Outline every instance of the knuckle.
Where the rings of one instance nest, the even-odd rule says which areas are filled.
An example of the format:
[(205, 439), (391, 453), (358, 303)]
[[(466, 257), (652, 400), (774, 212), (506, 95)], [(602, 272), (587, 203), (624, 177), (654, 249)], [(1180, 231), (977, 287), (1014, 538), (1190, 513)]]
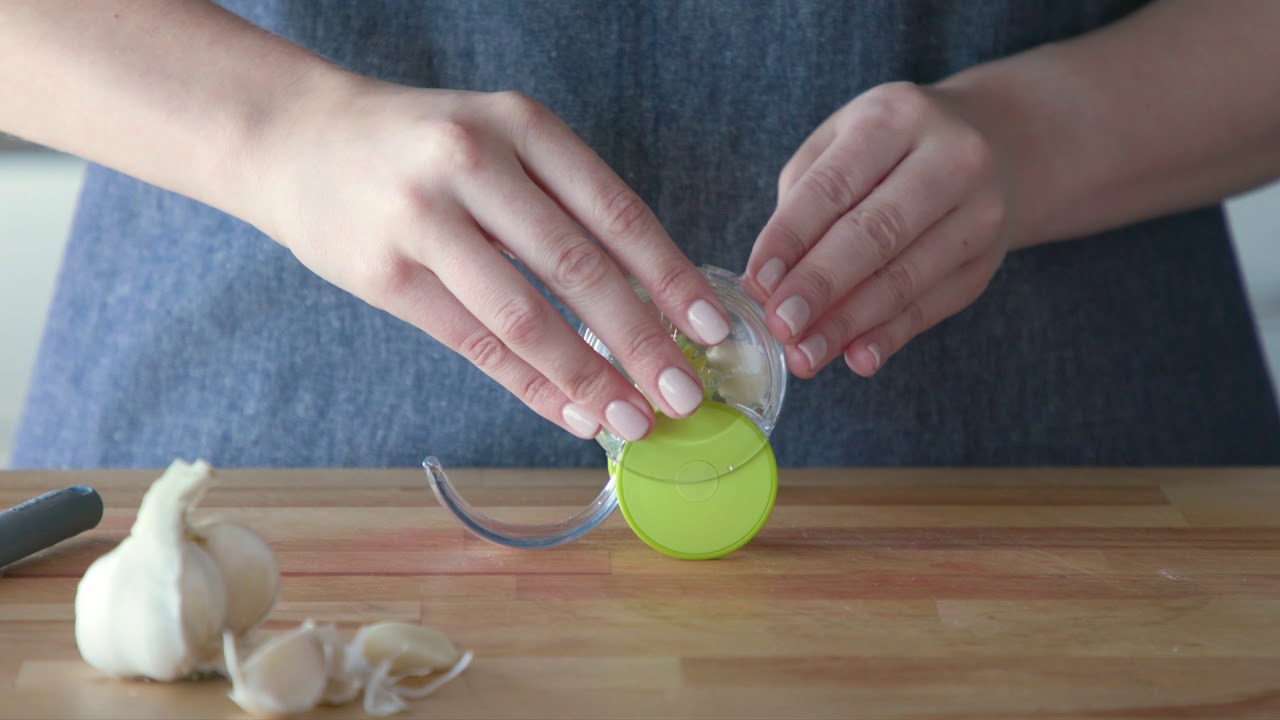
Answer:
[(498, 333), (507, 340), (508, 344), (517, 347), (530, 347), (536, 345), (547, 334), (549, 323), (546, 310), (543, 305), (526, 296), (519, 294), (504, 299), (498, 307), (495, 316)]
[(500, 369), (506, 362), (509, 356), (509, 352), (504, 344), (491, 332), (483, 328), (474, 332), (460, 343), (459, 350), (465, 358), (478, 368), (491, 375)]
[(609, 379), (608, 373), (599, 362), (587, 362), (571, 374), (565, 383), (565, 389), (569, 397), (578, 402), (590, 405), (596, 400), (604, 401), (603, 395), (608, 385)]
[(529, 96), (519, 91), (504, 91), (493, 94), (499, 113), (507, 118), (516, 128), (534, 129), (540, 126), (549, 111), (541, 104)]
[(887, 265), (878, 272), (894, 307), (903, 307), (915, 297), (919, 284), (914, 270), (906, 263), (900, 262)]
[(852, 206), (855, 199), (855, 191), (849, 178), (837, 168), (827, 164), (816, 164), (805, 174), (804, 181), (809, 190), (831, 205), (842, 209)]
[(371, 257), (366, 256), (357, 261), (356, 273), (358, 292), (380, 307), (387, 307), (393, 298), (402, 296), (410, 291), (416, 279), (418, 268), (417, 263), (403, 256), (379, 254)]
[(789, 190), (796, 184), (800, 170), (795, 168), (790, 162), (783, 169), (778, 176), (776, 192), (778, 201), (780, 201), (787, 195)]
[(598, 216), (602, 227), (610, 237), (624, 243), (634, 242), (642, 238), (652, 228), (652, 217), (648, 208), (640, 197), (629, 188), (621, 187), (604, 196), (599, 204)]
[(836, 282), (819, 269), (801, 267), (796, 268), (793, 272), (797, 275), (800, 287), (804, 288), (812, 301), (816, 301), (818, 307), (825, 307), (836, 296)]
[(655, 358), (658, 354), (654, 349), (661, 347), (664, 342), (670, 342), (671, 338), (660, 326), (652, 322), (647, 322), (639, 327), (633, 329), (626, 334), (623, 349), (625, 358)]
[(558, 388), (547, 378), (542, 374), (534, 373), (532, 377), (522, 383), (516, 391), (518, 396), (523, 403), (531, 408), (538, 408), (555, 399), (559, 392)]
[(978, 202), (975, 212), (974, 222), (979, 233), (985, 236), (995, 235), (1002, 230), (1005, 223), (1007, 210), (1003, 200), (998, 197), (992, 197)]
[(992, 149), (985, 137), (978, 130), (971, 128), (967, 128), (952, 142), (952, 149), (958, 169), (963, 173), (973, 175), (979, 175), (986, 174), (992, 168), (994, 161)]
[(660, 304), (664, 302), (678, 302), (692, 293), (693, 277), (696, 271), (691, 268), (675, 262), (659, 269), (657, 274), (648, 285), (648, 290), (650, 297)]
[(894, 82), (879, 86), (868, 92), (866, 97), (869, 111), (875, 121), (888, 128), (899, 129), (916, 126), (925, 116), (930, 109), (930, 101), (924, 90), (914, 83), (906, 82)]
[[(808, 245), (797, 231), (786, 222), (773, 222), (767, 227), (762, 242), (776, 250), (775, 255), (782, 257), (786, 261), (794, 261), (794, 259), (803, 257), (808, 252)], [(787, 262), (789, 266), (793, 262)]]
[(913, 302), (908, 305), (904, 311), (907, 319), (907, 330), (906, 337), (911, 338), (916, 336), (925, 331), (929, 325), (926, 314), (922, 305), (918, 302)]
[(436, 122), (431, 133), (433, 154), (440, 166), (455, 174), (467, 175), (473, 174), (483, 166), (484, 144), (481, 129), (468, 122), (454, 117)]
[(578, 293), (589, 292), (602, 286), (609, 274), (611, 264), (602, 250), (581, 238), (576, 237), (568, 241), (559, 243), (561, 247), (552, 261), (552, 277), (555, 284), (563, 291), (569, 293)]
[(897, 205), (883, 204), (870, 207), (859, 207), (850, 212), (850, 220), (854, 227), (856, 235), (869, 244), (874, 257), (882, 263), (886, 262), (895, 256), (906, 235), (906, 221)]
[(865, 326), (850, 308), (830, 314), (827, 321), (830, 325), (829, 338), (831, 342), (830, 347), (834, 350), (840, 348), (844, 348), (861, 334), (861, 329)]
[(527, 118), (531, 116), (540, 114), (544, 109), (542, 105), (528, 95), (519, 91), (509, 90), (494, 93), (494, 98), (504, 113), (516, 118)]

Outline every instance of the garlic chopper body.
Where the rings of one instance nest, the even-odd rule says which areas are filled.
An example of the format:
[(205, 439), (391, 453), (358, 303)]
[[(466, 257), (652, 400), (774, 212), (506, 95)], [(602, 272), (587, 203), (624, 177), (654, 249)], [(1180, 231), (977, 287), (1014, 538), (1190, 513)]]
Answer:
[[(715, 347), (696, 344), (660, 315), (669, 333), (681, 347), (702, 382), (705, 397), (699, 409), (685, 419), (674, 419), (657, 412), (655, 427), (645, 439), (631, 443), (605, 429), (596, 438), (606, 454), (609, 478), (596, 498), (573, 516), (552, 523), (514, 523), (491, 517), (470, 504), (452, 484), (436, 457), (428, 457), (423, 464), (430, 486), (441, 504), (475, 535), (497, 544), (518, 548), (546, 548), (570, 542), (593, 530), (619, 507), (634, 533), (656, 550), (681, 559), (706, 559), (723, 556), (743, 546), (765, 525), (776, 498), (777, 468), (769, 437), (777, 421), (786, 392), (787, 375), (783, 348), (768, 332), (761, 308), (743, 292), (740, 277), (719, 268), (704, 265), (701, 270), (729, 313), (730, 335)], [(591, 329), (583, 327), (580, 335), (625, 375), (625, 370)], [(644, 288), (634, 286), (639, 297), (657, 312)]]

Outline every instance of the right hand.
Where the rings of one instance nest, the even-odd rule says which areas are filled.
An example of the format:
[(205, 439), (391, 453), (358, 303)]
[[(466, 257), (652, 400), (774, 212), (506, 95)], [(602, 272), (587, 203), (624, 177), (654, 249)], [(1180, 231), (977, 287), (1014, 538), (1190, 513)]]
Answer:
[[(649, 292), (659, 310), (692, 339), (711, 345), (723, 341), (728, 329), (722, 304), (696, 267), (677, 248), (646, 204), (553, 113), (524, 95), (418, 89), (359, 79), (272, 117), (264, 134), (266, 149), (246, 218), (292, 252), (304, 265), (333, 284), (423, 330), (469, 360), (539, 414), (582, 438), (592, 438), (603, 424), (630, 441), (642, 438), (653, 428), (653, 407), (672, 417), (687, 417), (702, 400), (701, 382), (655, 314), (645, 308), (624, 275), (629, 273)], [(517, 258), (605, 342), (635, 384), (593, 351), (503, 254)]]

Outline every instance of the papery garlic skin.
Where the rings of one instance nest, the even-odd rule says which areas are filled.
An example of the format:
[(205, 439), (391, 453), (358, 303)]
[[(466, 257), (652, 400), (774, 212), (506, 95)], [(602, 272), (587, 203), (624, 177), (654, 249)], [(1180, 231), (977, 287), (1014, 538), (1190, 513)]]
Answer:
[[(277, 579), (266, 581), (264, 575), (278, 572), (273, 554), (264, 541), (253, 542), (236, 530), (214, 530), (214, 549), (235, 578), (256, 578), (249, 590), (226, 583), (218, 560), (210, 554), (188, 524), (188, 514), (205, 492), (211, 480), (210, 466), (202, 460), (192, 464), (177, 460), (147, 489), (128, 538), (88, 567), (77, 588), (75, 630), (77, 646), (84, 660), (106, 675), (171, 681), (220, 667), (219, 640), (228, 626), (228, 608), (235, 612), (235, 625), (254, 624), (267, 614), (275, 601)], [(271, 600), (263, 604), (268, 590)]]
[[(399, 622), (384, 622), (363, 626), (353, 639), (348, 650), (348, 667), (364, 678), (365, 691), (363, 703), (366, 713), (375, 716), (384, 716), (399, 712), (407, 707), (406, 699), (425, 697), (461, 673), (473, 658), (471, 653), (460, 653), (451, 640), (434, 628)], [(399, 684), (403, 679), (424, 677), (438, 671), (448, 671), (422, 687), (411, 688)]]
[(363, 679), (356, 666), (349, 662), (350, 654), (345, 642), (332, 625), (317, 627), (317, 635), (324, 651), (326, 676), (328, 680), (322, 701), (333, 706), (343, 704), (355, 698), (360, 692), (363, 686)]

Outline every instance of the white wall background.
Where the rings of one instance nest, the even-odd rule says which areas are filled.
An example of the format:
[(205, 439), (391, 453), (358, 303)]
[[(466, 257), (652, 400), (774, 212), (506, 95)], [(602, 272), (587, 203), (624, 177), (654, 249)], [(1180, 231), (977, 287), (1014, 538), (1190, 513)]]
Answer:
[(84, 162), (47, 151), (0, 151), (0, 467), (7, 467), (11, 444), (66, 235), (83, 174)]
[[(81, 160), (43, 151), (0, 152), (0, 467), (7, 466), (12, 439), (53, 284), (83, 172)], [(1280, 183), (1230, 201), (1228, 208), (1231, 226), (1244, 267), (1248, 287), (1271, 362), (1273, 378), (1280, 379)]]

